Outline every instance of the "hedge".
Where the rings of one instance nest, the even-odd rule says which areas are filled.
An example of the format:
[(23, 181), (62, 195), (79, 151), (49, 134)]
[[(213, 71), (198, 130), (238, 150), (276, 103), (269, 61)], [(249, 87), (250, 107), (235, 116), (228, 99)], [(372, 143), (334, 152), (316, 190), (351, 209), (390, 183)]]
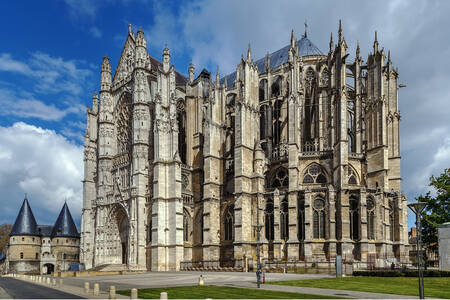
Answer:
[[(418, 271), (416, 270), (407, 270), (403, 271), (395, 270), (373, 270), (371, 271), (355, 271), (353, 272), (353, 276), (363, 276), (386, 277), (417, 277), (418, 275)], [(450, 277), (450, 271), (430, 270), (425, 270), (423, 271), (424, 277)]]

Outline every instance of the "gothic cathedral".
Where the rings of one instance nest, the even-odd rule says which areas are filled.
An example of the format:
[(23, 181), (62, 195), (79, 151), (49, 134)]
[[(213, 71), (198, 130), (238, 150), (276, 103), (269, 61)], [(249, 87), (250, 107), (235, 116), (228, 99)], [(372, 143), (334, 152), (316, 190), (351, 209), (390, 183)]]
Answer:
[(113, 75), (108, 57), (104, 57), (101, 67), (100, 93), (93, 95), (92, 108), (87, 109), (84, 160), (84, 194), (81, 231), (81, 260), (87, 268), (118, 264), (132, 270), (168, 271), (195, 268), (212, 269), (248, 267), (256, 262), (258, 240), (261, 246), (261, 260), (266, 266), (278, 261), (317, 263), (333, 262), (338, 255), (363, 267), (390, 265), (390, 261), (406, 262), (408, 237), (406, 196), (401, 193), (398, 92), (398, 71), (393, 68), (389, 53), (379, 48), (376, 33), (372, 51), (363, 62), (358, 43), (354, 59), (350, 59), (340, 23), (336, 44), (331, 36), (328, 54), (323, 54), (309, 39), (306, 31), (299, 40), (291, 33), (290, 44), (255, 61), (249, 46), (246, 58), (242, 57), (234, 72), (221, 78), (218, 68), (215, 78), (205, 68), (195, 77), (192, 62), (186, 77), (176, 71), (170, 60), (170, 50), (164, 48), (161, 62), (148, 54), (143, 31), (129, 32), (117, 67)]

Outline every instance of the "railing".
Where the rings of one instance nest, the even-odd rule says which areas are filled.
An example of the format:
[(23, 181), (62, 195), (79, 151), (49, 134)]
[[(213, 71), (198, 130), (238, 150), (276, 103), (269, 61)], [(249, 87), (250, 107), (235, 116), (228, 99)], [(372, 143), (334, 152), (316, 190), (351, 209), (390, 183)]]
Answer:
[(284, 143), (274, 147), (272, 150), (272, 160), (281, 160), (287, 158), (288, 156), (289, 151), (288, 150), (288, 144)]

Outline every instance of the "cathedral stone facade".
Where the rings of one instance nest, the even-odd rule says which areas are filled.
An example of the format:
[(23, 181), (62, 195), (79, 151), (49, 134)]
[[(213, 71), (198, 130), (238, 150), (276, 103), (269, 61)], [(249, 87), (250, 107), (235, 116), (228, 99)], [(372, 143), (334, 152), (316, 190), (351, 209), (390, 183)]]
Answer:
[(327, 55), (320, 51), (304, 33), (298, 40), (292, 31), (288, 46), (254, 61), (249, 45), (246, 57), (242, 57), (233, 73), (221, 77), (218, 69), (214, 77), (204, 68), (197, 77), (191, 62), (187, 78), (176, 71), (170, 60), (170, 50), (165, 47), (161, 62), (148, 54), (143, 31), (129, 32), (117, 67), (113, 75), (108, 57), (104, 57), (101, 67), (100, 94), (94, 94), (92, 108), (87, 108), (87, 128), (85, 136), (85, 167), (81, 246), (81, 259), (88, 269), (106, 264), (124, 264), (130, 269), (163, 271), (200, 266), (212, 268), (229, 267), (245, 267), (256, 261), (259, 230), (262, 261), (266, 264), (279, 261), (331, 262), (339, 255), (362, 266), (384, 266), (390, 260), (406, 261), (408, 239), (406, 198), (401, 192), (398, 93), (398, 72), (374, 36), (373, 50), (364, 62), (358, 43), (354, 59), (350, 59), (340, 23), (336, 44), (331, 36)]

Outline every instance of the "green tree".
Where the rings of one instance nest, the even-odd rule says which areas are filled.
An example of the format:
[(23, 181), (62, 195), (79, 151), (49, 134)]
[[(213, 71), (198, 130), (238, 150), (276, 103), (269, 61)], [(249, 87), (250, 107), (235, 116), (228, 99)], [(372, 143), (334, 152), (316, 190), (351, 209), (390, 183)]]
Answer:
[(8, 224), (3, 224), (1, 225), (0, 226), (0, 254), (4, 249), (5, 247), (8, 242), (9, 238), (9, 234), (12, 228), (12, 225)]
[(428, 203), (421, 216), (422, 220), (421, 222), (422, 228), (422, 238), (425, 247), (434, 250), (438, 247), (437, 243), (438, 239), (437, 234), (437, 229), (439, 225), (450, 221), (450, 167), (449, 169), (445, 169), (443, 173), (438, 176), (440, 177), (431, 176), (429, 186), (433, 187), (436, 193), (434, 197), (429, 190), (425, 196), (421, 195), (415, 199), (419, 201)]

